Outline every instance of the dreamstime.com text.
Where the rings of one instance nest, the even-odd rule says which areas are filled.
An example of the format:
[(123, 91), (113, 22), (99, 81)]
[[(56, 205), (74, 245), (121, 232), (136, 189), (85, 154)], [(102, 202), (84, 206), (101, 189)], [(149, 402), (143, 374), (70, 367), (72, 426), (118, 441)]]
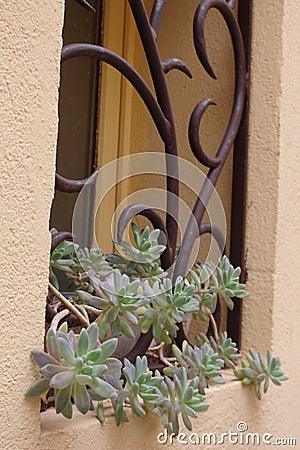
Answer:
[(233, 445), (258, 446), (262, 445), (285, 446), (296, 446), (296, 438), (286, 437), (277, 437), (269, 433), (248, 432), (248, 424), (242, 421), (237, 423), (235, 431), (229, 430), (219, 435), (212, 433), (205, 433), (199, 434), (191, 432), (192, 433), (179, 433), (177, 436), (173, 433), (168, 435), (166, 430), (157, 435), (157, 442), (162, 445), (176, 443), (180, 445), (203, 445), (207, 446), (210, 445), (215, 446), (229, 443)]

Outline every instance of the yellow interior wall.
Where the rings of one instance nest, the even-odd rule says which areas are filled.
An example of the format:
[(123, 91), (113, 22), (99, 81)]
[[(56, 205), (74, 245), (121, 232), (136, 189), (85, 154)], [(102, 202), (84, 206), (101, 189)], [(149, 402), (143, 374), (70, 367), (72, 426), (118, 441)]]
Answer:
[[(114, 69), (106, 64), (101, 64), (100, 100), (99, 104), (100, 108), (99, 117), (98, 141), (97, 145), (98, 165), (102, 167), (118, 158), (119, 152), (121, 115), (122, 76)], [(105, 2), (103, 25), (103, 46), (121, 55), (123, 54), (124, 36), (124, 30), (125, 0), (118, 0), (120, 1)], [(101, 205), (96, 205), (97, 210), (95, 218), (95, 225), (97, 244), (106, 252), (112, 251), (111, 220), (115, 207), (116, 199), (116, 188), (114, 188), (107, 193)], [(117, 174), (116, 170), (112, 170), (111, 176), (117, 181)]]

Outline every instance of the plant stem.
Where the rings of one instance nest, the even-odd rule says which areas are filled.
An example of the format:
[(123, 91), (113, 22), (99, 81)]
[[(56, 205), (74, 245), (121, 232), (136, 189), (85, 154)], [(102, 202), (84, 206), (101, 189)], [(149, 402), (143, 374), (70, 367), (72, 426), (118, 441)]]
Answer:
[(161, 361), (162, 362), (167, 366), (173, 367), (173, 363), (172, 365), (167, 358), (166, 359), (163, 353), (164, 345), (162, 345), (159, 349), (159, 358)]
[(206, 289), (202, 289), (198, 292), (200, 292), (200, 294), (205, 294), (207, 293), (212, 294), (215, 292), (210, 288)]
[(77, 317), (80, 321), (82, 323), (87, 327), (89, 326), (89, 322), (87, 320), (77, 308), (66, 298), (50, 283), (49, 284), (49, 288), (56, 297)]
[(150, 346), (148, 350), (149, 352), (153, 351), (152, 352), (156, 350), (158, 350), (162, 347), (164, 346), (164, 342), (159, 343), (161, 344), (151, 347)]
[(53, 318), (51, 322), (51, 328), (55, 329), (53, 330), (55, 331), (57, 330), (58, 322), (59, 324), (60, 320), (67, 316), (70, 312), (68, 309), (64, 309), (56, 314)]
[(217, 325), (213, 316), (213, 314), (210, 314), (209, 316), (213, 331), (215, 339), (218, 340), (219, 336), (218, 332)]
[(89, 317), (87, 312), (83, 306), (83, 305), (76, 304), (76, 308), (80, 310), (78, 311), (81, 311), (83, 315), (89, 323), (90, 325)]
[(97, 315), (99, 316), (100, 315), (104, 312), (103, 311), (93, 307), (92, 306), (83, 304), (84, 305), (80, 305), (84, 310), (92, 312)]

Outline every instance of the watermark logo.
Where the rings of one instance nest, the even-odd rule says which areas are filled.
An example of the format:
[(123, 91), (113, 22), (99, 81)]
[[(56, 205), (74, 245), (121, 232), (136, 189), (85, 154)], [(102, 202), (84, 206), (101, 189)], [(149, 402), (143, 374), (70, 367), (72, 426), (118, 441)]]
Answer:
[[(87, 237), (82, 235), (82, 230), (87, 220), (94, 225), (92, 242), (93, 248), (101, 248), (102, 241), (96, 242), (101, 233), (95, 234), (95, 220), (97, 212), (109, 192), (125, 180), (138, 176), (146, 177), (161, 176), (164, 181), (165, 187), (142, 188), (125, 196), (116, 208), (112, 218), (107, 220), (107, 225), (110, 229), (110, 236), (113, 241), (130, 240), (127, 224), (140, 212), (145, 205), (156, 211), (163, 219), (167, 214), (177, 222), (179, 231), (179, 238), (185, 236), (185, 253), (188, 259), (186, 272), (191, 268), (197, 259), (201, 237), (199, 237), (199, 226), (193, 214), (193, 207), (199, 195), (199, 201), (205, 205), (206, 220), (216, 229), (215, 238), (211, 240), (206, 259), (217, 265), (224, 249), (226, 232), (226, 218), (222, 202), (216, 190), (204, 173), (194, 164), (182, 158), (155, 152), (148, 152), (128, 155), (103, 166), (100, 170), (94, 183), (87, 183), (81, 191), (74, 207), (72, 229), (76, 242), (82, 248), (91, 246)], [(175, 194), (166, 190), (166, 178), (168, 174), (170, 179), (179, 181), (181, 192), (184, 191), (184, 196)], [(204, 183), (206, 187), (203, 193), (199, 194), (202, 188)], [(81, 261), (84, 269), (85, 261)], [(127, 221), (123, 221), (125, 216)], [(89, 207), (93, 204), (94, 208)]]
[(165, 430), (157, 435), (157, 442), (162, 445), (167, 445), (177, 444), (185, 446), (190, 445), (205, 446), (206, 448), (209, 446), (215, 446), (229, 444), (239, 446), (247, 446), (251, 448), (264, 445), (281, 446), (296, 446), (296, 438), (288, 437), (279, 437), (269, 433), (250, 432), (248, 428), (249, 428), (247, 423), (243, 421), (239, 421), (236, 425), (236, 430), (229, 430), (220, 434), (212, 433), (214, 432), (200, 434), (194, 433), (179, 433), (177, 436), (173, 433), (169, 435), (166, 430)]

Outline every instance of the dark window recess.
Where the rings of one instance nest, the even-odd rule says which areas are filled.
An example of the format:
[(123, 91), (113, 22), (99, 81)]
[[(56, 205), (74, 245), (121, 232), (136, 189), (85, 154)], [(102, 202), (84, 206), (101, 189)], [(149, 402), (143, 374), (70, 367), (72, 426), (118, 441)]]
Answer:
[[(246, 191), (247, 169), (248, 138), (249, 118), (249, 89), (250, 67), (251, 30), (252, 8), (252, 0), (244, 0), (239, 2), (239, 6), (238, 19), (245, 46), (246, 68), (246, 93), (244, 110), (239, 130), (234, 144), (233, 167), (232, 203), (231, 226), (230, 251), (230, 259), (232, 264), (236, 266), (240, 266), (242, 270), (241, 277), (241, 282), (245, 283), (247, 280), (247, 276), (245, 264), (245, 236), (246, 214)], [(240, 300), (236, 298), (234, 310), (228, 311), (227, 324), (227, 330), (229, 335), (239, 347), (241, 343), (241, 328), (242, 312)]]
[[(89, 176), (94, 168), (95, 158), (96, 130), (98, 106), (98, 90), (99, 64), (96, 59), (88, 58), (75, 58), (62, 64), (59, 98), (59, 128), (57, 148), (57, 172), (63, 177), (75, 179), (83, 179)], [(65, 0), (65, 15), (63, 33), (63, 45), (80, 42), (98, 44), (100, 43), (101, 1), (89, 2), (95, 7), (96, 13), (91, 13), (72, 0)], [(52, 207), (50, 225), (58, 230), (72, 231), (72, 213), (78, 194), (62, 192), (56, 189), (55, 196)], [(81, 231), (86, 237), (91, 231), (88, 216)], [(88, 208), (92, 208), (92, 199)]]

